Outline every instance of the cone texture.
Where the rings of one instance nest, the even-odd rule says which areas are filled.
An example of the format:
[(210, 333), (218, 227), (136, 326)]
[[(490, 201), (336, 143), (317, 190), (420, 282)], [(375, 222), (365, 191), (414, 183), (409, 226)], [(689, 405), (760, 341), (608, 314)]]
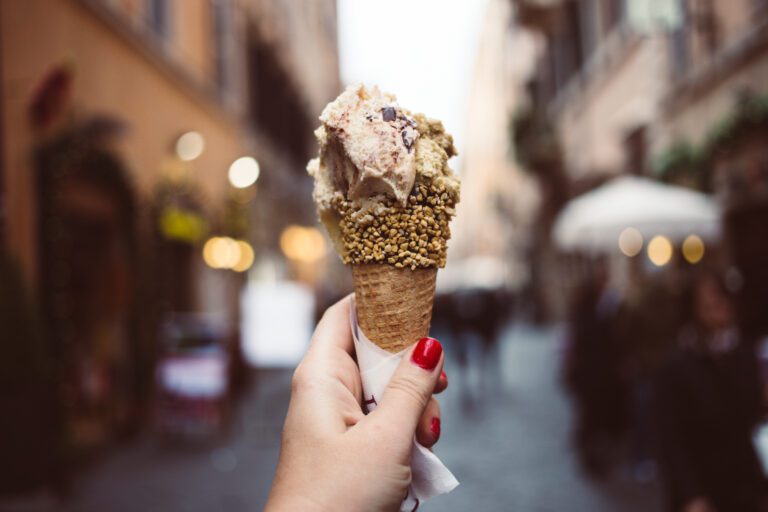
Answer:
[(400, 268), (385, 264), (352, 265), (356, 299), (358, 322), (366, 336), (378, 346), (392, 353), (396, 353), (408, 347), (429, 333), (435, 289), (437, 268), (418, 269)]

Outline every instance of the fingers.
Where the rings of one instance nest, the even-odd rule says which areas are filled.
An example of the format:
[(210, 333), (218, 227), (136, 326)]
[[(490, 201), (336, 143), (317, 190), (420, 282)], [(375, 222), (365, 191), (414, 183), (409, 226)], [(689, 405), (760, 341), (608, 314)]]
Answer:
[(439, 394), (447, 388), (448, 384), (448, 380), (445, 371), (441, 371), (437, 383), (433, 392), (435, 394)]
[(351, 299), (352, 295), (350, 294), (326, 310), (316, 329), (312, 339), (310, 350), (320, 352), (328, 352), (337, 349), (341, 349), (351, 355), (354, 353), (354, 349), (349, 320)]
[(442, 347), (438, 341), (432, 338), (422, 338), (403, 358), (384, 392), (382, 399), (378, 406), (369, 416), (371, 420), (376, 422), (402, 440), (407, 442), (411, 441), (421, 417), (430, 400), (439, 378), (444, 358)]
[(428, 403), (426, 408), (420, 419), (416, 432), (416, 437), (419, 443), (428, 448), (432, 447), (439, 439), (441, 431), (441, 421), (440, 408), (439, 404), (435, 398), (431, 398)]

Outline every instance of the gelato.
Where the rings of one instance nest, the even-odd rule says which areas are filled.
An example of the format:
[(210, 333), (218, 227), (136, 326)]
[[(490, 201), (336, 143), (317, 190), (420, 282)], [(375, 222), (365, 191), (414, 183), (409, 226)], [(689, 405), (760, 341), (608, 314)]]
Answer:
[(454, 208), (459, 199), (459, 182), (448, 166), (448, 159), (456, 153), (451, 136), (445, 133), (442, 123), (419, 114), (412, 114), (398, 105), (394, 96), (362, 85), (353, 85), (325, 108), (320, 117), (322, 125), (315, 133), (320, 147), (319, 157), (309, 162), (308, 171), (315, 179), (314, 198), (321, 218), (345, 263), (356, 265), (372, 263), (388, 264), (398, 268), (434, 268), (444, 266), (448, 239), (450, 235), (449, 222), (455, 212)]

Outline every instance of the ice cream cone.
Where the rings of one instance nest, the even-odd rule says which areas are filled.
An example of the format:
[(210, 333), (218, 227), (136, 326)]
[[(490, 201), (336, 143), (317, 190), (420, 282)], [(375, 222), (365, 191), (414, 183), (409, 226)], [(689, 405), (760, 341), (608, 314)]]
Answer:
[(352, 265), (357, 309), (358, 322), (365, 335), (378, 346), (392, 353), (400, 352), (428, 334), (431, 320), (437, 270), (436, 268), (400, 268), (386, 264), (360, 264)]

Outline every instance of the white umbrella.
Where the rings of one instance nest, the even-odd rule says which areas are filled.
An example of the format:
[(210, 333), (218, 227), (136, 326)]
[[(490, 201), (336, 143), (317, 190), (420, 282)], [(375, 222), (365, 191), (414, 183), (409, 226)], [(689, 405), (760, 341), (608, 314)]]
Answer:
[(440, 270), (437, 275), (437, 290), (443, 293), (465, 288), (479, 288), (490, 289), (499, 288), (509, 284), (509, 271), (508, 264), (499, 258), (487, 256), (474, 256), (463, 260), (450, 262), (445, 268)]
[(647, 239), (656, 235), (663, 235), (674, 241), (680, 241), (692, 233), (709, 240), (717, 239), (720, 234), (720, 208), (711, 196), (681, 187), (668, 185), (647, 179), (631, 176), (621, 176), (596, 189), (571, 200), (557, 218), (553, 233), (554, 241), (560, 248), (568, 250), (609, 250), (615, 248), (620, 234), (625, 228), (636, 228)]

